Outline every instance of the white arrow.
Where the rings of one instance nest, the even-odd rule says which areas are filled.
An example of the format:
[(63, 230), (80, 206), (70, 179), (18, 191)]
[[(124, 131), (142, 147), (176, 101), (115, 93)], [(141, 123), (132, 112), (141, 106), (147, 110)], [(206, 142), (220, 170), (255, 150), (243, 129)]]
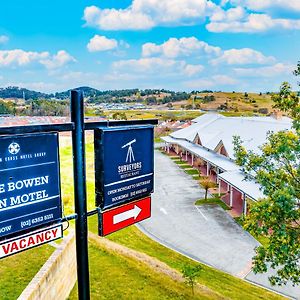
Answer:
[(131, 218), (134, 218), (134, 220), (136, 219), (142, 210), (141, 208), (135, 205), (134, 204), (134, 208), (130, 210), (124, 212), (113, 216), (113, 224), (116, 224)]

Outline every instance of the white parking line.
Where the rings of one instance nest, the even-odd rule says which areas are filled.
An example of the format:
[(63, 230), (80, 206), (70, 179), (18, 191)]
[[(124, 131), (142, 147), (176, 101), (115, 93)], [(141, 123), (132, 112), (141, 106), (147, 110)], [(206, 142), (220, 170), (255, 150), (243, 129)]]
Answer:
[(160, 211), (164, 213), (166, 216), (168, 214), (166, 210), (164, 208), (160, 208)]
[(200, 208), (196, 206), (197, 211), (201, 214), (206, 221), (208, 221), (208, 219), (203, 213), (200, 209)]

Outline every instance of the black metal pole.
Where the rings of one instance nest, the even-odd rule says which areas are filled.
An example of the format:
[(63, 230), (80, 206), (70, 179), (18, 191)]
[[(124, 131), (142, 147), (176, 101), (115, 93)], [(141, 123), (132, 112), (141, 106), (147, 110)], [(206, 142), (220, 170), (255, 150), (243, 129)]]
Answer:
[(74, 122), (75, 127), (72, 133), (73, 157), (74, 182), (75, 204), (75, 213), (77, 214), (76, 227), (76, 245), (77, 267), (78, 293), (78, 298), (81, 300), (86, 300), (90, 299), (89, 276), (88, 253), (88, 242), (87, 219), (87, 210), (86, 187), (85, 149), (84, 124), (84, 105), (82, 92), (73, 90), (71, 92), (71, 121)]

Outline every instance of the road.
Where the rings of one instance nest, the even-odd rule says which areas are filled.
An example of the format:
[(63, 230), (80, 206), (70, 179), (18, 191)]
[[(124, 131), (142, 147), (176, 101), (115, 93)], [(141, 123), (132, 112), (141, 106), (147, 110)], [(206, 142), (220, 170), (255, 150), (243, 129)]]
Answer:
[[(140, 223), (139, 227), (148, 235), (159, 242), (189, 257), (231, 274), (240, 278), (248, 279), (253, 282), (271, 288), (267, 280), (267, 276), (261, 276), (254, 275), (251, 271), (251, 263), (254, 252), (254, 248), (259, 244), (252, 236), (241, 228), (223, 209), (218, 206), (205, 206), (195, 207), (194, 202), (198, 199), (204, 197), (204, 192), (195, 181), (166, 156), (158, 151), (155, 151), (155, 191), (152, 202), (152, 217)], [(300, 289), (288, 286), (284, 288), (278, 288), (278, 291), (287, 295), (295, 297), (300, 295)]]

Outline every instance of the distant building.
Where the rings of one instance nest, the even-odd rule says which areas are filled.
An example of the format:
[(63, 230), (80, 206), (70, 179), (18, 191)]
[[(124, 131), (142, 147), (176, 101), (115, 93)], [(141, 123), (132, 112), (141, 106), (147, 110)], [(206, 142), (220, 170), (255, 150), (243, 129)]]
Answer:
[(258, 153), (260, 152), (259, 146), (265, 143), (268, 132), (275, 132), (291, 129), (292, 124), (292, 120), (286, 117), (282, 117), (277, 112), (274, 116), (268, 117), (226, 117), (218, 114), (208, 113), (193, 120), (191, 126), (174, 132), (167, 136), (162, 138), (165, 143), (165, 150), (169, 152), (173, 151), (192, 164), (202, 169), (202, 173), (213, 178), (219, 184), (219, 193), (226, 192), (222, 198), (238, 215), (247, 213), (247, 205), (252, 201), (256, 201), (264, 197), (259, 185), (253, 179), (245, 180), (245, 175), (235, 163), (233, 144), (233, 136), (240, 136), (246, 149)]

